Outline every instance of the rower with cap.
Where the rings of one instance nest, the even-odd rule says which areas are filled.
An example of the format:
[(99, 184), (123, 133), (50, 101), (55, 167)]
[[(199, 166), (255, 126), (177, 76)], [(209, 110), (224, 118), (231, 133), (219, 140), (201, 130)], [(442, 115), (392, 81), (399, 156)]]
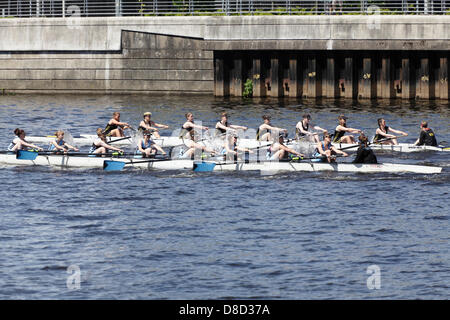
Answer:
[(300, 157), (304, 157), (304, 155), (291, 148), (287, 147), (284, 143), (284, 138), (285, 134), (281, 133), (279, 133), (278, 138), (278, 140), (273, 142), (273, 143), (269, 148), (267, 154), (267, 158), (269, 161), (282, 160), (288, 160), (289, 156), (289, 154), (293, 154), (298, 156)]
[[(373, 140), (374, 143), (393, 145), (398, 145), (398, 142), (395, 135), (390, 134), (390, 132), (400, 135), (404, 136), (408, 136), (408, 134), (402, 131), (398, 130), (396, 130), (386, 125), (386, 122), (384, 118), (380, 118), (376, 121), (378, 121), (378, 126), (379, 126), (376, 132), (375, 136)], [(386, 141), (377, 142), (380, 140), (384, 140)], [(389, 139), (387, 140), (384, 139)]]
[(332, 145), (331, 141), (331, 137), (329, 133), (325, 131), (323, 135), (323, 141), (318, 143), (317, 144), (315, 151), (313, 154), (313, 158), (319, 159), (323, 162), (335, 162), (335, 155), (339, 154), (347, 158), (348, 154), (338, 149)]
[(110, 119), (107, 125), (103, 131), (103, 135), (110, 137), (124, 137), (124, 130), (131, 127), (128, 123), (124, 122), (120, 122), (120, 112), (114, 112), (113, 115), (112, 119)]
[(262, 116), (263, 122), (264, 123), (259, 126), (257, 131), (256, 138), (259, 141), (271, 141), (272, 139), (271, 134), (277, 135), (280, 133), (278, 132), (283, 132), (287, 133), (287, 129), (275, 127), (271, 125), (271, 117), (268, 115), (264, 115)]
[(226, 160), (233, 161), (237, 161), (242, 159), (239, 156), (239, 151), (242, 152), (249, 153), (253, 153), (253, 151), (249, 149), (237, 146), (238, 137), (237, 133), (236, 135), (234, 132), (233, 134), (228, 135), (226, 139), (225, 140), (223, 153), (224, 153)]
[(56, 140), (52, 141), (48, 149), (50, 151), (58, 151), (67, 152), (71, 149), (75, 151), (79, 151), (79, 149), (65, 142), (64, 137), (65, 133), (61, 130), (59, 130), (55, 132)]
[(353, 136), (349, 135), (345, 135), (345, 133), (357, 133), (359, 134), (363, 131), (359, 129), (349, 128), (347, 126), (347, 117), (344, 115), (340, 115), (338, 118), (339, 123), (337, 127), (335, 128), (335, 132), (333, 136), (333, 143), (343, 143), (354, 144), (355, 140)]
[(194, 155), (196, 149), (204, 151), (213, 154), (215, 153), (215, 151), (205, 146), (198, 143), (197, 141), (197, 137), (195, 134), (195, 129), (204, 130), (209, 130), (209, 128), (204, 126), (199, 125), (194, 123), (194, 118), (193, 114), (189, 112), (185, 115), (186, 121), (182, 126), (181, 131), (179, 137), (183, 140), (184, 145), (189, 149), (181, 153), (181, 158), (192, 158)]
[(311, 116), (308, 114), (304, 114), (301, 121), (298, 122), (296, 126), (296, 139), (306, 139), (311, 142), (319, 142), (319, 140), (318, 133), (312, 132), (311, 129), (318, 130), (325, 132), (326, 130), (318, 126), (312, 125), (311, 122)]
[(12, 152), (20, 150), (36, 149), (43, 152), (43, 148), (37, 146), (33, 144), (27, 142), (25, 138), (26, 134), (24, 130), (19, 128), (14, 129), (14, 133), (16, 136), (10, 144), (7, 149), (7, 150)]
[(437, 142), (436, 137), (433, 130), (432, 129), (428, 127), (428, 122), (426, 121), (422, 121), (421, 124), (420, 129), (421, 127), (420, 135), (419, 137), (414, 144), (414, 145), (419, 146), (434, 146), (434, 147), (438, 146)]
[(117, 151), (123, 154), (123, 150), (117, 148), (110, 145), (106, 142), (106, 136), (101, 128), (98, 128), (96, 132), (98, 137), (99, 138), (95, 139), (89, 151), (89, 153), (94, 154), (105, 154), (109, 151), (107, 150)]
[(374, 153), (372, 149), (369, 146), (368, 138), (362, 133), (361, 133), (359, 137), (359, 145), (355, 158), (352, 162), (353, 163), (370, 164), (377, 164), (377, 158)]
[(137, 148), (137, 152), (139, 152), (144, 156), (142, 157), (147, 157), (147, 158), (155, 155), (159, 151), (162, 155), (166, 155), (166, 153), (161, 146), (160, 146), (154, 142), (151, 138), (152, 133), (148, 131), (144, 131), (143, 138), (141, 138), (138, 142)]
[(160, 124), (155, 122), (151, 120), (152, 114), (151, 112), (145, 112), (143, 116), (145, 118), (140, 122), (138, 130), (142, 132), (148, 131), (152, 132), (153, 136), (156, 138), (160, 138), (159, 130), (158, 128), (164, 129), (168, 129), (169, 127), (168, 125)]
[(228, 113), (224, 112), (221, 115), (221, 120), (217, 122), (215, 127), (216, 131), (216, 136), (224, 137), (227, 133), (235, 133), (237, 129), (238, 130), (247, 130), (248, 128), (244, 126), (234, 125), (228, 122), (229, 116), (228, 118)]

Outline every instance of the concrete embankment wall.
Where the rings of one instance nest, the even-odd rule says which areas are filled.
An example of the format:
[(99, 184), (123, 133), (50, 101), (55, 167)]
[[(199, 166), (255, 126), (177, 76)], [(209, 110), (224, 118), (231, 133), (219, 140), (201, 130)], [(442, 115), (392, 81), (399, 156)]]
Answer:
[(439, 16), (255, 16), (229, 17), (158, 17), (38, 19), (0, 19), (0, 89), (13, 92), (72, 92), (125, 93), (132, 92), (155, 93), (190, 93), (241, 96), (245, 80), (252, 79), (255, 96), (330, 97), (352, 97), (369, 98), (382, 97), (421, 98), (426, 99), (435, 98), (448, 99), (448, 51), (450, 47), (450, 17)]

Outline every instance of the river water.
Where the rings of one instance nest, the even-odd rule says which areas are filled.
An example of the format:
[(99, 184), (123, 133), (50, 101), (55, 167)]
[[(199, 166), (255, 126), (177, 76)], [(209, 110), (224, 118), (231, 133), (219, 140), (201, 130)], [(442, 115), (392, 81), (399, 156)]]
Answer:
[[(450, 293), (449, 216), (450, 153), (442, 153), (378, 154), (379, 161), (439, 165), (445, 168), (440, 175), (382, 174), (290, 173), (265, 176), (257, 173), (213, 173), (128, 171), (111, 173), (98, 170), (68, 170), (0, 166), (0, 177), (3, 186), (0, 191), (0, 299), (447, 299)], [(28, 135), (49, 135), (59, 128), (68, 128), (73, 136), (83, 133), (94, 134), (97, 127), (104, 127), (113, 111), (121, 111), (123, 120), (137, 126), (144, 111), (152, 111), (154, 120), (178, 129), (183, 122), (185, 113), (191, 111), (206, 125), (213, 126), (221, 111), (227, 111), (233, 123), (255, 128), (260, 124), (262, 113), (271, 113), (273, 125), (289, 128), (292, 137), (295, 124), (308, 111), (316, 124), (332, 131), (341, 112), (349, 116), (348, 125), (374, 134), (377, 118), (384, 116), (389, 126), (411, 133), (400, 142), (414, 142), (418, 135), (420, 120), (427, 119), (440, 140), (450, 141), (450, 109), (448, 103), (428, 102), (376, 102), (268, 100), (252, 101), (215, 99), (210, 97), (95, 96), (72, 95), (50, 96), (0, 96), (0, 145), (6, 148), (16, 127), (24, 128)]]

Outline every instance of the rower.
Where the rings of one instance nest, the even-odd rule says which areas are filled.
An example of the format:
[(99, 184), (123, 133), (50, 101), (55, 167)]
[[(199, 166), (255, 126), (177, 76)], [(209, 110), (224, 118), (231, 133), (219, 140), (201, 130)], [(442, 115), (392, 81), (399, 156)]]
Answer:
[[(375, 137), (374, 137), (373, 141), (374, 143), (383, 144), (394, 145), (398, 145), (398, 142), (395, 135), (389, 134), (389, 132), (392, 132), (399, 135), (408, 136), (408, 134), (402, 131), (393, 129), (393, 128), (386, 126), (386, 122), (384, 118), (379, 118), (378, 120), (378, 124), (379, 128), (376, 131)], [(389, 139), (389, 140), (378, 142), (378, 141), (384, 139)]]
[(217, 122), (215, 127), (216, 131), (216, 136), (220, 136), (221, 137), (225, 136), (228, 132), (235, 133), (235, 131), (240, 129), (245, 131), (245, 130), (249, 129), (245, 126), (233, 125), (228, 122), (228, 114), (224, 111), (221, 115), (221, 121)]
[(129, 124), (124, 122), (120, 122), (120, 112), (114, 112), (113, 114), (113, 118), (109, 120), (109, 121), (103, 132), (105, 136), (116, 137), (124, 137), (124, 129), (130, 128)]
[(323, 132), (327, 131), (326, 130), (318, 126), (312, 125), (311, 122), (311, 116), (308, 114), (304, 114), (301, 121), (298, 122), (296, 126), (296, 140), (303, 139), (307, 138), (306, 139), (311, 142), (319, 142), (319, 138), (317, 133), (313, 132), (310, 131), (311, 128), (315, 130), (319, 130)]
[(118, 148), (117, 148), (110, 145), (106, 142), (106, 136), (103, 132), (103, 129), (99, 128), (98, 128), (96, 132), (98, 137), (93, 143), (90, 149), (89, 153), (94, 154), (105, 154), (110, 150), (117, 151), (121, 153), (124, 151)]
[(264, 123), (260, 125), (257, 131), (256, 138), (259, 141), (269, 141), (273, 140), (271, 136), (271, 133), (277, 134), (281, 131), (287, 133), (287, 129), (280, 128), (271, 126), (271, 117), (268, 115), (264, 115), (262, 116), (263, 122)]
[(369, 146), (368, 139), (362, 132), (359, 137), (359, 147), (357, 151), (356, 156), (352, 163), (356, 163), (377, 164), (377, 159), (373, 151)]
[(181, 158), (192, 158), (194, 155), (196, 149), (208, 152), (214, 155), (215, 151), (202, 145), (197, 142), (197, 137), (195, 134), (195, 129), (205, 130), (209, 130), (209, 128), (204, 126), (198, 125), (194, 123), (194, 117), (192, 113), (188, 113), (184, 116), (186, 117), (186, 122), (182, 125), (182, 129), (180, 133), (180, 138), (188, 149), (181, 154)]
[(332, 145), (331, 141), (331, 137), (329, 133), (325, 131), (323, 135), (323, 142), (318, 142), (313, 157), (317, 159), (321, 159), (323, 163), (324, 162), (326, 161), (330, 163), (335, 161), (335, 157), (333, 157), (337, 154), (340, 154), (347, 158), (348, 154), (338, 149)]
[(295, 150), (285, 146), (284, 142), (284, 138), (285, 134), (281, 133), (279, 133), (278, 137), (278, 141), (274, 141), (272, 145), (269, 147), (267, 155), (267, 160), (271, 161), (280, 160), (288, 160), (289, 156), (289, 154), (293, 154), (298, 156), (300, 157), (304, 157), (304, 155), (300, 153)]
[(59, 130), (55, 132), (56, 140), (52, 141), (48, 149), (50, 151), (61, 151), (66, 153), (67, 152), (71, 149), (77, 152), (79, 151), (79, 149), (75, 147), (72, 146), (64, 141), (64, 135), (65, 135), (64, 131), (60, 130)]
[(242, 159), (238, 156), (238, 151), (249, 153), (254, 153), (250, 149), (244, 148), (237, 146), (238, 137), (237, 134), (232, 134), (228, 136), (228, 137), (225, 141), (224, 146), (224, 148), (223, 152), (227, 161), (237, 161)]
[(338, 126), (336, 127), (335, 132), (333, 135), (333, 143), (343, 143), (354, 144), (355, 140), (353, 136), (349, 135), (345, 135), (346, 132), (351, 133), (360, 133), (363, 131), (361, 130), (352, 128), (348, 128), (346, 123), (347, 119), (348, 118), (344, 115), (340, 115), (338, 118), (339, 122)]
[(145, 131), (144, 134), (143, 138), (139, 140), (137, 148), (137, 152), (140, 152), (143, 156), (144, 157), (150, 157), (156, 155), (157, 151), (161, 152), (164, 156), (166, 153), (161, 146), (157, 145), (151, 138), (152, 133), (148, 132), (150, 131)]
[(422, 121), (421, 124), (421, 130), (420, 135), (416, 142), (413, 144), (416, 146), (423, 146), (421, 145), (430, 146), (435, 146), (435, 148), (438, 144), (437, 143), (436, 137), (432, 129), (428, 127), (428, 122), (426, 121)]
[(17, 128), (13, 131), (16, 136), (10, 144), (7, 149), (7, 150), (12, 152), (20, 150), (36, 149), (43, 152), (43, 148), (37, 146), (33, 144), (29, 143), (25, 140), (26, 134), (24, 130)]
[(158, 139), (160, 138), (160, 136), (158, 128), (167, 129), (170, 127), (167, 125), (157, 123), (151, 120), (152, 113), (150, 112), (145, 112), (143, 116), (145, 118), (140, 122), (138, 130), (142, 132), (148, 131), (152, 132), (154, 137)]

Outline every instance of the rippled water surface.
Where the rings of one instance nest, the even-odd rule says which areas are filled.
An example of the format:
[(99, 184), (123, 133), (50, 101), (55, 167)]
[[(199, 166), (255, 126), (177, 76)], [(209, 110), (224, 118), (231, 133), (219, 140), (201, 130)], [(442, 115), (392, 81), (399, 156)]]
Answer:
[[(230, 173), (154, 172), (131, 170), (109, 173), (98, 170), (65, 170), (42, 168), (0, 166), (0, 258), (0, 298), (5, 299), (254, 299), (375, 299), (385, 298), (408, 299), (448, 299), (450, 292), (449, 213), (450, 153), (390, 154), (379, 154), (379, 161), (441, 165), (444, 169), (441, 175), (301, 173), (285, 173), (269, 176), (252, 173)], [(69, 128), (71, 134), (94, 133), (97, 127), (104, 127), (113, 111), (121, 111), (123, 121), (137, 125), (144, 111), (152, 111), (155, 120), (179, 129), (186, 112), (191, 111), (206, 125), (213, 126), (221, 111), (229, 111), (231, 122), (255, 128), (260, 124), (262, 113), (271, 113), (275, 125), (289, 128), (292, 137), (295, 125), (305, 111), (311, 113), (315, 123), (332, 131), (341, 112), (349, 116), (349, 125), (373, 134), (379, 117), (384, 116), (391, 127), (411, 133), (401, 142), (415, 142), (421, 119), (427, 119), (440, 140), (450, 141), (450, 109), (448, 104), (433, 102), (418, 103), (392, 102), (296, 101), (278, 100), (249, 101), (216, 99), (208, 97), (71, 96), (0, 96), (0, 146), (6, 148), (16, 127), (24, 128), (28, 135), (49, 135), (59, 128)], [(367, 267), (377, 265), (381, 271), (381, 289), (369, 290), (367, 286)], [(67, 287), (68, 266), (78, 266), (81, 271), (80, 290), (72, 290)]]

